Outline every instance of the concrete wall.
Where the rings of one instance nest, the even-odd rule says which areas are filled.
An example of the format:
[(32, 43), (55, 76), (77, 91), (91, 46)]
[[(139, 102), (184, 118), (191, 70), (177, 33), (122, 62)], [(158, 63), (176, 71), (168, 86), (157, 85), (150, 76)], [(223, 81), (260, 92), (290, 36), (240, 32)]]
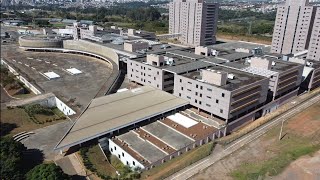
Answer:
[(111, 60), (118, 65), (118, 69), (119, 67), (119, 58), (117, 54), (114, 50), (105, 46), (87, 41), (83, 40), (65, 40), (67, 41), (63, 41), (63, 47), (66, 49), (70, 49), (84, 51), (89, 52), (100, 55), (107, 58)]
[(125, 42), (124, 45), (124, 50), (127, 51), (131, 52), (135, 52), (139, 50), (148, 49), (149, 45), (147, 42), (142, 42), (136, 41), (138, 42)]
[(77, 113), (73, 110), (58, 98), (56, 97), (55, 96), (56, 106), (56, 107), (66, 115), (68, 115), (66, 116), (72, 115)]
[(213, 114), (226, 120), (235, 117), (240, 114), (247, 111), (252, 108), (256, 106), (265, 102), (267, 97), (268, 87), (268, 79), (266, 78), (260, 81), (254, 82), (246, 86), (244, 86), (233, 91), (229, 91), (222, 88), (185, 77), (179, 75), (175, 75), (174, 81), (174, 95), (182, 98), (188, 100), (190, 104), (201, 109)]
[(290, 91), (296, 88), (297, 87), (299, 87), (302, 81), (302, 76), (304, 65), (301, 64), (300, 66), (297, 66), (280, 73), (279, 76), (277, 80), (277, 84), (276, 91), (274, 95), (276, 97), (283, 96), (281, 95), (286, 94), (286, 92)]
[(132, 81), (137, 82), (137, 83), (145, 85), (149, 85), (158, 89), (163, 90), (164, 83), (163, 82), (163, 71), (160, 69), (159, 68), (132, 60), (128, 60), (127, 63), (127, 76), (131, 82)]
[(62, 48), (63, 44), (63, 40), (61, 39), (28, 39), (24, 37), (26, 36), (22, 36), (20, 37), (19, 38), (19, 45), (23, 47), (31, 47), (40, 48), (44, 47), (51, 48)]
[[(128, 153), (115, 143), (110, 139), (109, 140), (109, 145), (108, 149), (110, 153), (114, 155), (125, 165), (127, 165), (132, 168), (140, 167), (141, 169), (145, 169), (144, 165), (142, 165), (139, 161), (134, 158)], [(133, 166), (133, 161), (136, 164), (134, 165)]]
[(228, 119), (229, 117), (230, 100), (231, 96), (231, 92), (223, 89), (216, 86), (205, 83), (192, 79), (179, 75), (175, 75), (174, 82), (174, 95), (178, 96), (189, 101), (191, 105), (199, 108), (211, 113), (224, 119)]

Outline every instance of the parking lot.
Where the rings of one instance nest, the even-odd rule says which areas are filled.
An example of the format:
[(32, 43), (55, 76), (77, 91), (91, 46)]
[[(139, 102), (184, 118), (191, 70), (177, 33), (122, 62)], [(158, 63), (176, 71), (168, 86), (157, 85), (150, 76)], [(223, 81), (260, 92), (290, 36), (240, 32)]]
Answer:
[[(78, 55), (58, 53), (48, 52), (25, 52), (16, 45), (6, 45), (1, 49), (4, 59), (12, 66), (16, 69), (18, 69), (20, 74), (25, 77), (34, 84), (38, 85), (44, 92), (52, 92), (67, 103), (72, 106), (79, 108), (78, 110), (83, 110), (86, 106), (97, 93), (101, 87), (107, 80), (109, 78), (112, 71), (112, 66), (105, 62), (94, 58)], [(79, 74), (74, 74), (67, 70), (73, 68), (73, 72), (77, 72)]]

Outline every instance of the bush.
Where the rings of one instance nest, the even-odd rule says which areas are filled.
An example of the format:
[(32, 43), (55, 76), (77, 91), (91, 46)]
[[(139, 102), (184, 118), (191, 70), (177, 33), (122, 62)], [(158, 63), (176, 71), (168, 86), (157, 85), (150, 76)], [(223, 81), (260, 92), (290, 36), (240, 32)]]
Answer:
[(29, 116), (34, 116), (36, 114), (50, 115), (54, 115), (53, 111), (49, 108), (42, 106), (39, 104), (34, 104), (32, 105), (28, 105), (24, 107), (26, 112), (27, 112)]
[(49, 163), (51, 164), (41, 164), (35, 167), (27, 173), (26, 179), (29, 180), (47, 179), (48, 180), (56, 180), (60, 179), (65, 180), (71, 179), (69, 175), (65, 174), (60, 167), (55, 165), (54, 163)]

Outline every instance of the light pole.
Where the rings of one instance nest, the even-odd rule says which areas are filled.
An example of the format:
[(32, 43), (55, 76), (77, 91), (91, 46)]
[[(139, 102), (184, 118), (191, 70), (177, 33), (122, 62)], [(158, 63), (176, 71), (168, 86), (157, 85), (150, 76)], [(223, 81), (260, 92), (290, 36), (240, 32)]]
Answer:
[(118, 177), (118, 180), (119, 180), (120, 174), (117, 170), (116, 173)]

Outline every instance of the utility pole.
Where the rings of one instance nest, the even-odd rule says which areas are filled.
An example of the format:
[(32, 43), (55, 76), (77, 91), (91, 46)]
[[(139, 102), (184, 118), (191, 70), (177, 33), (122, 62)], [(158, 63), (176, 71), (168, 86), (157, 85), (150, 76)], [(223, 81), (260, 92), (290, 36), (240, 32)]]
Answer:
[(248, 34), (251, 35), (252, 33), (252, 21), (250, 21), (249, 24)]
[(282, 136), (283, 127), (284, 123), (285, 120), (282, 120), (282, 123), (280, 132), (279, 136), (279, 140), (281, 140)]

